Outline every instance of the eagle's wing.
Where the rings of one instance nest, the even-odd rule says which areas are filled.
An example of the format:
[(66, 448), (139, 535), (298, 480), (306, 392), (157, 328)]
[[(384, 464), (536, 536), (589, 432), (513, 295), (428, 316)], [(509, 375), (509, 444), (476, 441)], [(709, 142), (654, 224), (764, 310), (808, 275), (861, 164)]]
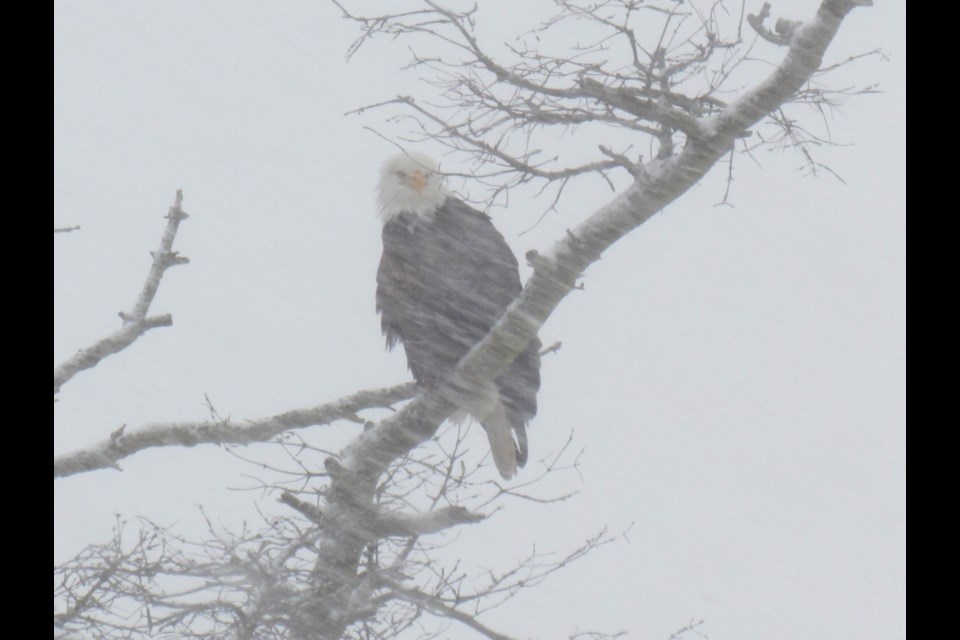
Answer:
[(419, 233), (415, 233), (411, 221), (403, 214), (384, 224), (383, 232), (383, 252), (377, 274), (376, 309), (381, 315), (381, 326), (388, 350), (394, 348), (398, 342), (403, 342), (409, 367), (418, 383), (437, 379), (443, 369), (432, 354), (435, 349), (431, 346), (435, 341), (437, 316), (432, 299), (444, 293), (437, 291), (434, 284), (435, 277), (430, 273), (431, 265), (422, 259), (422, 250), (426, 240)]
[(401, 339), (404, 309), (413, 292), (412, 275), (408, 259), (402, 250), (404, 239), (403, 226), (393, 221), (389, 221), (384, 226), (382, 234), (383, 250), (377, 273), (376, 310), (381, 316), (381, 330), (386, 339), (386, 347), (392, 350)]
[[(470, 280), (478, 300), (489, 302), (486, 306), (473, 305), (473, 312), (478, 321), (474, 343), (480, 341), (522, 290), (518, 263), (512, 249), (493, 225), (490, 217), (457, 200), (453, 200), (450, 206), (458, 208), (462, 215), (458, 216), (468, 228), (462, 230), (475, 240), (470, 248), (471, 273)], [(537, 393), (540, 387), (540, 339), (534, 338), (507, 369), (495, 380), (504, 408), (505, 420), (517, 435), (516, 465), (524, 466), (528, 456), (526, 425), (537, 413)]]

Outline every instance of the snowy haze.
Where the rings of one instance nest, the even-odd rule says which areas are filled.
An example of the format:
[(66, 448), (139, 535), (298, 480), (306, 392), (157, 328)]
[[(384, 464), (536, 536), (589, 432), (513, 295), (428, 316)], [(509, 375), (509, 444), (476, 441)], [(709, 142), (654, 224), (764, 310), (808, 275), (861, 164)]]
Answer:
[[(849, 15), (827, 55), (828, 64), (876, 47), (890, 55), (840, 70), (832, 86), (879, 83), (884, 93), (852, 99), (828, 120), (837, 147), (816, 148), (817, 157), (844, 178), (808, 176), (798, 154), (763, 152), (736, 160), (730, 207), (722, 206), (727, 166), (718, 164), (703, 182), (606, 252), (540, 331), (544, 345), (562, 340), (562, 350), (543, 359), (540, 411), (530, 427), (531, 464), (560, 448), (571, 433), (582, 454), (579, 473), (556, 478), (557, 493), (579, 487), (578, 495), (557, 505), (512, 501), (483, 524), (462, 528), (446, 553), (474, 566), (502, 570), (531, 551), (571, 550), (606, 524), (613, 533), (630, 527), (628, 539), (602, 548), (482, 618), (490, 627), (519, 638), (558, 638), (579, 630), (630, 631), (629, 637), (659, 640), (695, 619), (710, 638), (905, 638), (905, 310), (905, 3), (880, 2)], [(181, 224), (175, 247), (192, 261), (167, 272), (151, 312), (173, 314), (174, 327), (153, 330), (127, 350), (68, 382), (55, 405), (55, 455), (93, 444), (123, 425), (208, 418), (205, 393), (223, 417), (256, 418), (410, 380), (401, 349), (385, 353), (373, 301), (381, 244), (374, 192), (381, 161), (397, 150), (363, 126), (397, 136), (408, 131), (376, 112), (346, 117), (344, 112), (398, 95), (426, 93), (414, 74), (399, 70), (407, 56), (403, 42), (373, 41), (347, 64), (344, 55), (358, 31), (326, 2), (55, 2), (55, 226), (81, 225), (81, 231), (54, 236), (55, 364), (118, 327), (117, 312), (133, 306), (178, 187), (190, 218)], [(150, 449), (120, 462), (124, 472), (102, 470), (55, 481), (55, 562), (109, 536), (115, 514), (142, 515), (189, 535), (202, 533), (201, 504), (212, 518), (230, 525), (257, 518), (253, 505), (282, 514), (273, 494), (230, 490), (252, 486), (260, 470), (217, 447)], [(587, 178), (568, 187), (557, 209), (525, 236), (550, 202), (521, 191), (490, 213), (517, 255), (544, 249), (614, 196), (604, 181)], [(518, 14), (508, 2), (482, 1), (477, 33), (495, 45), (531, 28), (538, 3)], [(339, 423), (310, 430), (314, 440), (336, 450), (359, 431), (356, 425)], [(774, 4), (774, 15), (807, 20), (818, 4), (807, 0)], [(760, 42), (753, 56), (777, 62), (783, 50)], [(812, 109), (793, 106), (789, 115), (816, 120)], [(463, 170), (462, 158), (447, 157), (443, 168)], [(482, 430), (473, 430), (473, 448), (487, 447)], [(461, 181), (450, 186), (464, 194), (476, 187)], [(473, 637), (457, 627), (451, 637)]]

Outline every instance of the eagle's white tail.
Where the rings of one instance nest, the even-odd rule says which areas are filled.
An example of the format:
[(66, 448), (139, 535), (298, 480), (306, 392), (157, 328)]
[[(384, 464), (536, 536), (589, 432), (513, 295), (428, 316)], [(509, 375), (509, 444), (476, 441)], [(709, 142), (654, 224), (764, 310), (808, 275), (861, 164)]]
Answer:
[(474, 390), (474, 393), (467, 397), (461, 410), (454, 413), (450, 419), (459, 425), (469, 414), (479, 422), (487, 434), (493, 459), (501, 476), (508, 480), (517, 474), (517, 447), (514, 441), (508, 415), (497, 388), (492, 382)]
[(480, 421), (488, 437), (493, 459), (501, 476), (508, 480), (516, 474), (517, 470), (516, 447), (512, 435), (512, 430), (507, 419), (505, 408), (502, 402), (497, 402), (495, 409)]

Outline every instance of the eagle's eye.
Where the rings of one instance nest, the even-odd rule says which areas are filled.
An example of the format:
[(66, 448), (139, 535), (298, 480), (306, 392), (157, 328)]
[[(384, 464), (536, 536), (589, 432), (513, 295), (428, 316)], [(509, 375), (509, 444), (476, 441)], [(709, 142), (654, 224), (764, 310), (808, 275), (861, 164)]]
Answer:
[(396, 173), (397, 176), (402, 179), (405, 179), (407, 176), (406, 172), (399, 169)]

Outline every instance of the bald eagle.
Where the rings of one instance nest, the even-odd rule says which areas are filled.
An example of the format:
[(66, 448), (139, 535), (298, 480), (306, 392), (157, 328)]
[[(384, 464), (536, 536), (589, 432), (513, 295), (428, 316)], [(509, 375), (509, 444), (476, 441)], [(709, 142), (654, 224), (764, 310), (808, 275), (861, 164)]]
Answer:
[[(493, 227), (490, 217), (453, 196), (443, 185), (434, 160), (420, 153), (407, 153), (391, 157), (383, 164), (379, 184), (379, 212), (383, 222), (383, 252), (377, 275), (376, 306), (388, 350), (402, 341), (409, 368), (418, 383), (430, 385), (450, 374), (459, 360), (487, 334), (496, 321), (522, 290), (517, 260), (501, 234)], [(509, 480), (525, 464), (528, 454), (526, 427), (537, 411), (536, 395), (540, 385), (540, 342), (535, 338), (510, 366), (485, 389), (474, 389), (460, 414), (471, 414), (486, 430), (495, 464), (502, 477)]]

